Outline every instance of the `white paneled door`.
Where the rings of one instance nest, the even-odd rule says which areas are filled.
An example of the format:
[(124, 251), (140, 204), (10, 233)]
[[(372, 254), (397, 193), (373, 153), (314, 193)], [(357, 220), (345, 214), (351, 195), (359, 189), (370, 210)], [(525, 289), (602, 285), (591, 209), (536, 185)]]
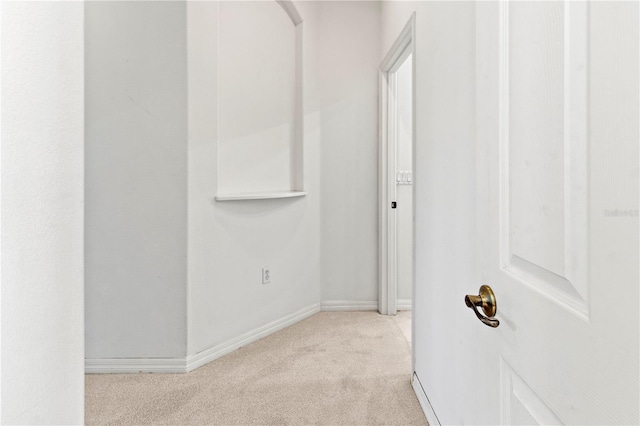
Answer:
[[(466, 321), (456, 320), (449, 344), (460, 344), (456, 373), (435, 375), (426, 390), (440, 423), (524, 424), (639, 424), (639, 291), (638, 206), (639, 69), (638, 2), (517, 2), (478, 2), (476, 7), (477, 221), (477, 282), (460, 286), (459, 304), (464, 304), (464, 292), (477, 295), (481, 283), (490, 286), (496, 295), (498, 328), (485, 326), (468, 307)], [(446, 402), (441, 392), (452, 394), (458, 389), (459, 403)]]

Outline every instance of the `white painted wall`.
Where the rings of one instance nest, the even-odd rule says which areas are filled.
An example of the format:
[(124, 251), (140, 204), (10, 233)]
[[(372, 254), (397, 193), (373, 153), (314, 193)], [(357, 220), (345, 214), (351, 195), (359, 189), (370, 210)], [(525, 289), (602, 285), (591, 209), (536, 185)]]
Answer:
[(0, 88), (2, 103), (1, 128), (1, 252), (2, 318), (1, 424), (82, 424), (84, 415), (83, 248), (83, 116), (83, 60), (83, 2), (2, 2), (0, 6), (2, 47)]
[(380, 63), (380, 2), (356, 1), (318, 3), (321, 36), (318, 48), (318, 72), (320, 76), (321, 136), (321, 158), (322, 182), (321, 186), (322, 270), (322, 301), (378, 301), (377, 231), (378, 127), (378, 67)]
[(187, 117), (186, 6), (184, 2), (86, 2), (86, 323), (86, 358), (169, 358), (186, 356), (187, 227)]
[[(303, 198), (220, 202), (213, 199), (218, 185), (219, 133), (222, 124), (217, 119), (220, 106), (220, 85), (227, 83), (217, 71), (219, 10), (216, 2), (188, 2), (187, 9), (189, 94), (188, 99), (189, 132), (188, 231), (188, 354), (192, 355), (217, 346), (304, 308), (318, 304), (320, 299), (320, 210), (319, 115), (316, 109), (316, 75), (314, 54), (316, 39), (315, 3), (297, 3), (304, 22), (305, 63), (304, 143), (305, 157), (305, 188), (309, 194)], [(261, 284), (261, 270), (264, 265), (271, 267), (271, 284)], [(265, 86), (261, 95), (268, 94), (271, 88)]]
[[(87, 358), (180, 358), (223, 346), (233, 340), (301, 310), (317, 307), (321, 300), (377, 301), (377, 68), (380, 58), (379, 36), (380, 8), (379, 2), (296, 2), (304, 23), (304, 177), (306, 198), (222, 202), (214, 200), (220, 179), (220, 143), (223, 98), (232, 96), (220, 89), (233, 75), (220, 64), (220, 5), (216, 2), (98, 2), (87, 5), (87, 334)], [(261, 284), (261, 267), (270, 266), (272, 283)], [(274, 88), (265, 84), (256, 96), (266, 99)], [(232, 26), (241, 16), (226, 15), (225, 25)]]
[[(216, 143), (220, 124), (216, 119), (220, 109), (218, 84), (225, 84), (224, 75), (217, 75), (217, 23), (219, 11), (215, 3), (195, 2), (188, 4), (189, 134), (189, 321), (188, 353), (192, 355), (222, 343), (321, 300), (377, 300), (377, 67), (379, 63), (379, 2), (296, 2), (304, 23), (304, 183), (309, 195), (301, 199), (233, 202), (212, 202), (217, 182), (216, 163), (222, 161)], [(261, 266), (271, 266), (272, 284), (261, 285)]]
[[(430, 307), (444, 300), (459, 300), (461, 312), (466, 309), (460, 294), (455, 293), (453, 282), (468, 282), (472, 293), (477, 287), (475, 268), (475, 244), (468, 243), (475, 240), (475, 104), (475, 5), (471, 2), (384, 2), (382, 10), (382, 54), (386, 53), (414, 11), (416, 12), (416, 55), (413, 59), (416, 66), (416, 140), (414, 180), (416, 216), (415, 231), (416, 266), (413, 321), (414, 331), (415, 370), (419, 377), (429, 363), (443, 369), (456, 364), (458, 346), (438, 348), (436, 358), (427, 357), (428, 336), (434, 333), (447, 333), (447, 324), (470, 319), (453, 313), (449, 318), (435, 318)], [(427, 391), (430, 383), (422, 382)]]
[(219, 90), (219, 124), (218, 193), (248, 193), (278, 191), (288, 191), (292, 189), (291, 163), (291, 147), (295, 143), (296, 35), (295, 25), (282, 7), (274, 1), (221, 1), (219, 5), (219, 50), (218, 66), (220, 83)]

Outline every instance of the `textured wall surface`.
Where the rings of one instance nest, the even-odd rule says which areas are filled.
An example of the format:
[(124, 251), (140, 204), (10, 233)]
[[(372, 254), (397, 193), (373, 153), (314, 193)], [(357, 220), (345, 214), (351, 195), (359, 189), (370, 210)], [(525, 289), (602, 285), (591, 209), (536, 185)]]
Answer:
[[(190, 2), (188, 7), (189, 133), (189, 274), (188, 303), (189, 323), (188, 354), (193, 354), (220, 344), (320, 301), (319, 230), (319, 134), (317, 113), (314, 109), (315, 89), (314, 45), (315, 41), (314, 4), (300, 3), (299, 7), (304, 23), (305, 63), (304, 144), (305, 154), (304, 173), (305, 189), (309, 194), (302, 198), (215, 202), (219, 166), (218, 131), (219, 85), (226, 84), (222, 76), (217, 76), (218, 46), (217, 42), (218, 8), (215, 2)], [(271, 283), (262, 285), (262, 269), (265, 265), (271, 268)], [(265, 93), (272, 89), (265, 87)]]
[[(414, 58), (416, 77), (416, 141), (414, 178), (415, 192), (415, 296), (412, 317), (414, 324), (414, 369), (425, 387), (436, 380), (443, 384), (442, 376), (461, 374), (454, 366), (461, 361), (458, 343), (434, 347), (433, 341), (442, 341), (458, 326), (457, 321), (468, 321), (456, 283), (476, 283), (476, 218), (475, 201), (476, 195), (475, 158), (475, 8), (473, 2), (400, 2), (383, 2), (382, 35), (382, 52), (386, 54), (414, 12), (416, 13), (416, 54)], [(443, 318), (434, 314), (433, 306), (450, 303), (462, 310), (461, 315), (451, 315), (443, 326)], [(468, 390), (446, 384), (440, 387), (441, 395), (458, 395), (465, 398), (473, 397)], [(460, 399), (453, 398), (437, 402), (456, 407)]]
[(321, 136), (321, 221), (322, 297), (323, 301), (376, 301), (378, 297), (378, 203), (378, 67), (381, 61), (380, 48), (380, 2), (355, 1), (351, 2), (318, 2), (321, 37), (318, 46), (318, 62), (321, 90), (320, 98)]
[(167, 358), (184, 356), (186, 351), (187, 175), (187, 134), (186, 5), (182, 2), (154, 2), (87, 2), (86, 9), (86, 317), (87, 358)]
[(82, 424), (84, 409), (83, 256), (83, 141), (84, 116), (83, 107), (83, 2), (1, 2), (1, 19), (2, 57), (1, 74), (2, 112), (0, 121), (2, 142), (0, 202), (1, 220), (1, 282), (2, 286), (1, 323), (2, 329), (1, 424)]

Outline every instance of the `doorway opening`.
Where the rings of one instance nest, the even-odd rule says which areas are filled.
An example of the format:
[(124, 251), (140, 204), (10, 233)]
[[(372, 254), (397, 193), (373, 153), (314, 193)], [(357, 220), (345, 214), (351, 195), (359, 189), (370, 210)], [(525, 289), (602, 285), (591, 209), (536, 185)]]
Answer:
[(402, 314), (397, 317), (398, 323), (410, 342), (412, 334), (411, 323), (414, 288), (414, 181), (415, 121), (414, 117), (415, 105), (415, 13), (406, 25), (380, 65), (379, 72), (380, 119), (379, 176), (379, 256), (380, 260), (379, 313), (386, 315), (396, 315), (400, 310)]

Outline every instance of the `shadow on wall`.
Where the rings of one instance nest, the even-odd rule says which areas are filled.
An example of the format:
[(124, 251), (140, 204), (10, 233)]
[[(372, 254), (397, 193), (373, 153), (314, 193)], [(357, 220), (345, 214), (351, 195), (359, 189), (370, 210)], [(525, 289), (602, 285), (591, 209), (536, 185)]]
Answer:
[[(250, 255), (263, 259), (266, 253), (274, 254), (280, 253), (287, 247), (295, 243), (305, 225), (304, 218), (308, 205), (307, 197), (293, 198), (213, 202), (215, 206), (213, 213), (219, 229), (228, 243), (240, 248)], [(285, 210), (288, 214), (282, 214)], [(221, 234), (218, 238), (223, 238)]]

